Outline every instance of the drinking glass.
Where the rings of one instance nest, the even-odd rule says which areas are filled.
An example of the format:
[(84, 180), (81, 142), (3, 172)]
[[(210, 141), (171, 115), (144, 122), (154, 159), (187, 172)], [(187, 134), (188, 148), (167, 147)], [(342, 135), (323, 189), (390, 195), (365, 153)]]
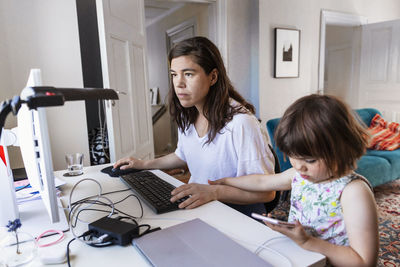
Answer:
[(83, 154), (81, 153), (74, 153), (72, 154), (67, 154), (65, 157), (67, 164), (67, 171), (68, 175), (73, 176), (79, 175), (83, 174)]

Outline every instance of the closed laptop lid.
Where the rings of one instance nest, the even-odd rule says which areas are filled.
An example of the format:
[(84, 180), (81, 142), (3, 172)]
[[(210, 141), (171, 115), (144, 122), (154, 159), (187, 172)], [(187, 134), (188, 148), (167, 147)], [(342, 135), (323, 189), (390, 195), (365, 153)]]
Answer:
[(137, 247), (153, 266), (159, 267), (186, 266), (196, 267), (221, 266), (250, 266), (254, 267), (261, 266), (272, 266), (252, 252), (243, 247), (210, 225), (199, 219), (195, 219), (159, 231), (148, 234), (133, 241), (133, 245)]

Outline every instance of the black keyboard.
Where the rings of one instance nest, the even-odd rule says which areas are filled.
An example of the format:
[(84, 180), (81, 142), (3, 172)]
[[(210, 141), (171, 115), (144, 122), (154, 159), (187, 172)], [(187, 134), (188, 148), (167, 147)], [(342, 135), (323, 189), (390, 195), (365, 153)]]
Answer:
[(142, 197), (142, 198), (157, 214), (164, 213), (171, 211), (178, 210), (178, 206), (181, 202), (185, 201), (188, 197), (183, 198), (178, 200), (174, 203), (170, 202), (171, 192), (175, 187), (157, 176), (151, 172), (147, 171), (139, 171), (141, 172), (132, 173), (121, 176), (121, 180)]

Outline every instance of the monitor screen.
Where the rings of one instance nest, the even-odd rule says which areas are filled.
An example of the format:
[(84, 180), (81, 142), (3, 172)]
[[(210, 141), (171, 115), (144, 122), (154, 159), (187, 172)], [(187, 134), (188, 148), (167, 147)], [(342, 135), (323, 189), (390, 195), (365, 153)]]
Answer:
[[(47, 121), (45, 108), (30, 109), (27, 104), (22, 104), (17, 116), (18, 122), (18, 134), (20, 149), (28, 179), (31, 186), (40, 193), (44, 205), (50, 217), (51, 223), (59, 222), (60, 218), (57, 201), (56, 190), (54, 179), (53, 166), (48, 131)], [(27, 83), (27, 87), (23, 89), (20, 95), (21, 100), (26, 100), (36, 94), (29, 86), (42, 86), (42, 79), (40, 69), (31, 69)]]

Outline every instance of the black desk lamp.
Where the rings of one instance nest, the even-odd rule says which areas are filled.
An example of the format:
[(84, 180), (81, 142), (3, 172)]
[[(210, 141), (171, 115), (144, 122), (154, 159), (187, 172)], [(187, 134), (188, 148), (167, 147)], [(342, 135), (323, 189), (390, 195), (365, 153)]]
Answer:
[(86, 88), (81, 88), (77, 89), (73, 88), (59, 88), (43, 86), (39, 86), (37, 87), (27, 87), (22, 91), (21, 96), (14, 96), (12, 99), (4, 101), (0, 104), (0, 137), (1, 139), (2, 130), (4, 126), (7, 115), (11, 112), (16, 116), (21, 106), (21, 105), (26, 103), (29, 109), (36, 109), (40, 107), (62, 106), (66, 101), (89, 100), (97, 100), (101, 99), (106, 100), (114, 100), (118, 99), (117, 93), (112, 89)]

